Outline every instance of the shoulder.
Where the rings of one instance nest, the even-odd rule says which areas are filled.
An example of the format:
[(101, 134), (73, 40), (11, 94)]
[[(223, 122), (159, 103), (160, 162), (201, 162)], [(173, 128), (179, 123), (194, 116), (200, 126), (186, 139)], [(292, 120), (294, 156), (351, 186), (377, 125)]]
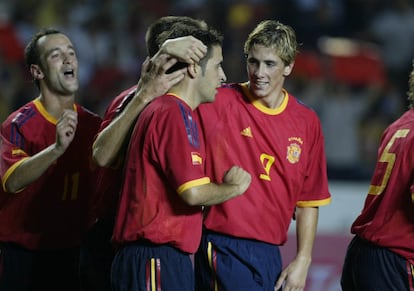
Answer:
[(97, 133), (101, 125), (102, 121), (102, 119), (97, 114), (82, 106), (78, 104), (76, 104), (78, 115), (78, 122), (79, 126), (85, 130), (92, 133), (93, 135)]
[(118, 95), (114, 98), (108, 106), (105, 112), (105, 118), (108, 116), (116, 115), (123, 111), (126, 106), (131, 100), (132, 98), (135, 94), (137, 87), (136, 85), (135, 85), (123, 91)]
[(191, 108), (182, 100), (179, 97), (172, 94), (166, 94), (156, 98), (148, 104), (146, 108), (142, 111), (145, 112), (150, 112), (163, 115), (166, 114), (173, 114), (178, 113), (183, 109), (192, 111), (191, 110)]
[(201, 106), (221, 107), (227, 105), (228, 105), (235, 100), (239, 100), (239, 96), (243, 96), (243, 91), (241, 85), (242, 84), (232, 83), (228, 83), (230, 84), (225, 84), (218, 88), (216, 93), (214, 102), (201, 104)]
[(243, 88), (242, 90), (243, 84), (244, 83), (231, 83), (227, 84), (223, 84), (219, 89), (218, 87), (217, 92), (216, 98), (225, 98), (231, 96), (235, 96), (244, 94), (243, 93)]
[(297, 114), (302, 116), (307, 119), (311, 118), (312, 119), (319, 120), (319, 118), (315, 110), (305, 103), (294, 96), (290, 93), (288, 91), (288, 99), (289, 97), (288, 105), (289, 106), (291, 111), (297, 112)]
[(81, 105), (77, 104), (76, 105), (77, 111), (80, 116), (84, 118), (88, 119), (92, 121), (99, 122), (101, 122), (102, 119), (101, 118), (98, 114), (88, 109)]
[(406, 137), (409, 137), (414, 138), (414, 109), (409, 109), (404, 113), (396, 120), (392, 123), (384, 130), (384, 134), (390, 135), (394, 135), (398, 132), (402, 132), (403, 131), (407, 133)]
[(37, 111), (32, 101), (24, 105), (9, 115), (3, 123), (2, 126), (5, 127), (9, 126), (12, 124), (16, 125), (16, 126), (20, 127), (29, 122), (33, 116), (37, 115)]

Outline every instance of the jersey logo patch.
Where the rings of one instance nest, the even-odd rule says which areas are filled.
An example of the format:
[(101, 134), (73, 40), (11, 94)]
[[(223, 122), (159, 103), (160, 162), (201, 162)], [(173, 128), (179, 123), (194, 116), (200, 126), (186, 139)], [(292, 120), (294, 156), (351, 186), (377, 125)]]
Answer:
[(12, 156), (16, 156), (27, 155), (23, 150), (19, 149), (12, 149)]
[(200, 153), (196, 152), (191, 152), (192, 164), (195, 165), (202, 165), (202, 158)]
[(248, 128), (244, 128), (241, 132), (241, 135), (244, 136), (249, 137), (253, 137), (252, 134), (251, 129), (250, 127), (246, 127)]
[(291, 143), (287, 148), (287, 160), (292, 164), (294, 164), (298, 162), (300, 157), (301, 152), (301, 148), (299, 144), (295, 143)]

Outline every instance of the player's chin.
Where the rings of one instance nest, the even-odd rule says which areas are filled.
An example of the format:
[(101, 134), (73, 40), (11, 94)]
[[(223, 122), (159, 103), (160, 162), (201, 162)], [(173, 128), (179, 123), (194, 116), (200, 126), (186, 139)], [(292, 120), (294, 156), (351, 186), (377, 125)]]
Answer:
[(69, 82), (64, 85), (64, 88), (62, 88), (62, 92), (63, 91), (68, 94), (73, 94), (77, 92), (79, 88), (79, 83), (77, 82)]
[(260, 89), (256, 88), (252, 88), (251, 91), (253, 94), (255, 96), (259, 98), (264, 97), (266, 97), (268, 94), (267, 90)]
[(211, 92), (208, 97), (204, 99), (207, 100), (204, 102), (212, 103), (210, 102), (214, 102), (217, 92), (218, 93), (217, 89), (213, 89), (215, 90)]

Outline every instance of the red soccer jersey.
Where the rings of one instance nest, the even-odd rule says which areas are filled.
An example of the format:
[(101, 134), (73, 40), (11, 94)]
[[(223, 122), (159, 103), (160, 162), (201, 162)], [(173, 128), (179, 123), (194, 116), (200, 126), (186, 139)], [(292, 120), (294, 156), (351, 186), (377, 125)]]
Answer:
[(215, 102), (199, 106), (200, 121), (205, 135), (207, 160), (206, 161), (207, 174), (220, 183), (225, 173), (232, 165), (238, 165), (247, 170), (252, 176), (251, 185), (244, 194), (221, 204), (210, 207), (207, 212), (204, 224), (207, 229), (237, 237), (253, 239), (279, 245), (286, 241), (288, 228), (296, 207), (307, 207), (324, 205), (330, 203), (330, 194), (328, 190), (323, 136), (319, 120), (315, 113), (286, 92), (283, 102), (279, 108), (269, 109), (251, 97), (245, 84), (233, 84), (219, 89)]
[(115, 117), (117, 117), (124, 109), (131, 100), (132, 98), (135, 94), (137, 87), (136, 85), (122, 92), (116, 97), (112, 101), (106, 110), (104, 116), (99, 132), (101, 131), (109, 125)]
[(414, 110), (409, 110), (385, 130), (381, 139), (376, 166), (366, 200), (362, 211), (353, 224), (351, 228), (351, 232), (379, 246), (385, 247), (405, 258), (412, 264), (414, 264), (414, 182), (413, 174), (414, 156), (412, 152), (412, 147), (414, 144)]
[(2, 143), (0, 149), (1, 158), (0, 171), (3, 186), (0, 192), (0, 242), (13, 242), (29, 249), (56, 249), (76, 246), (80, 244), (81, 236), (87, 225), (87, 206), (92, 192), (94, 168), (91, 157), (91, 150), (93, 139), (100, 125), (101, 118), (76, 104), (74, 109), (78, 112), (78, 123), (74, 140), (64, 154), (37, 180), (16, 194), (4, 193), (4, 186), (8, 178), (20, 163), (54, 143), (56, 138), (56, 126), (57, 120), (48, 114), (37, 98), (10, 115), (1, 127)]
[(145, 239), (157, 244), (163, 244), (167, 243), (185, 252), (191, 253), (195, 252), (200, 243), (202, 223), (202, 214), (201, 207), (187, 205), (180, 196), (181, 192), (191, 187), (208, 183), (210, 179), (205, 176), (204, 163), (205, 154), (204, 141), (200, 138), (197, 122), (190, 107), (176, 96), (168, 94), (155, 99), (141, 112), (132, 135), (125, 163), (124, 182), (121, 194), (118, 212), (116, 218), (113, 238), (116, 245)]

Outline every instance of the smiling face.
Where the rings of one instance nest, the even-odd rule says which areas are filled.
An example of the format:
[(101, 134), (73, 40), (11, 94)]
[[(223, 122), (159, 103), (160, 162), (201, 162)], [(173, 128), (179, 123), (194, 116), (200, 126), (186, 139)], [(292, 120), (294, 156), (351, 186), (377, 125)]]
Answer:
[(251, 47), (247, 55), (247, 69), (249, 80), (249, 86), (250, 90), (257, 99), (262, 99), (265, 104), (274, 104), (280, 96), (284, 82), (285, 77), (289, 75), (293, 66), (292, 64), (285, 65), (281, 58), (277, 54), (275, 49), (270, 47), (264, 47), (266, 46), (256, 44)]
[(247, 57), (247, 68), (250, 84), (250, 90), (257, 99), (266, 106), (271, 108), (275, 108), (280, 105), (284, 97), (283, 84), (286, 77), (291, 73), (298, 47), (294, 30), (291, 27), (274, 20), (264, 20), (257, 25), (249, 35), (244, 46), (244, 52)]
[(58, 95), (72, 95), (79, 89), (78, 72), (78, 62), (75, 50), (71, 42), (68, 37), (60, 33), (59, 33), (42, 36), (37, 42), (40, 59), (40, 65), (31, 64), (31, 72), (35, 79), (40, 80), (41, 88), (45, 86), (50, 91)]

